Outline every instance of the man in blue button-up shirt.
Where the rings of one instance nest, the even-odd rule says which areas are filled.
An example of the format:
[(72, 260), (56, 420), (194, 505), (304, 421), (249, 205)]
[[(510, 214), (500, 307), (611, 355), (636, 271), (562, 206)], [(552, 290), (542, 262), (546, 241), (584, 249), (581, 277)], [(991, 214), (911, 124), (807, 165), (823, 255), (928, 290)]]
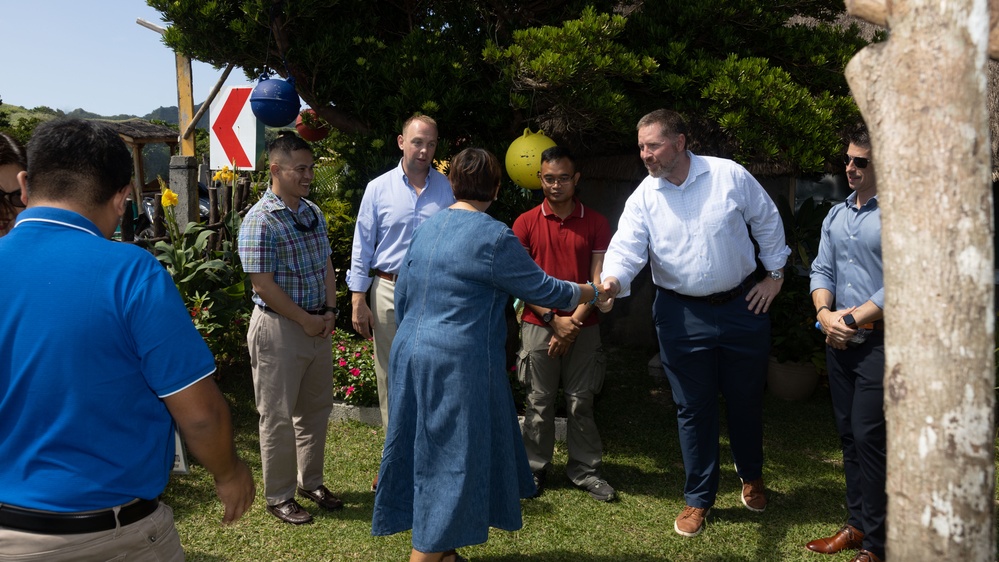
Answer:
[(884, 344), (883, 322), (884, 290), (881, 248), (881, 221), (871, 143), (866, 129), (860, 128), (851, 135), (845, 159), (847, 180), (853, 192), (844, 203), (833, 207), (823, 223), (819, 251), (811, 270), (811, 294), (821, 328), (827, 336), (827, 367), (836, 423), (842, 446), (846, 479), (848, 519), (846, 525), (830, 537), (817, 539), (807, 544), (809, 550), (829, 554), (848, 549), (861, 549), (853, 561), (858, 562), (880, 562), (884, 557), (886, 505), (886, 438), (883, 406)]
[[(351, 265), (346, 277), (348, 287), (352, 294), (352, 323), (355, 330), (365, 338), (374, 338), (375, 368), (383, 428), (388, 426), (388, 368), (390, 351), (396, 330), (394, 296), (395, 281), (415, 230), (427, 218), (455, 203), (450, 184), (445, 176), (432, 167), (438, 140), (437, 123), (427, 115), (414, 115), (405, 122), (397, 141), (403, 155), (398, 166), (371, 181), (364, 192), (358, 213), (353, 241)], [(369, 287), (371, 291), (370, 308), (366, 298)]]

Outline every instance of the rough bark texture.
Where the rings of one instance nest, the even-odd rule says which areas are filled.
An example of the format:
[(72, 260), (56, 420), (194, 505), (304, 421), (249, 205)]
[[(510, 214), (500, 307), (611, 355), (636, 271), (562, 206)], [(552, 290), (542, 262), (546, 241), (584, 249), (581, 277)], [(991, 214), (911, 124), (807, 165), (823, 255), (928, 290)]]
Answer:
[(886, 342), (885, 405), (888, 435), (888, 559), (897, 561), (948, 560), (990, 561), (995, 559), (993, 415), (994, 393), (994, 307), (989, 127), (987, 109), (988, 6), (986, 0), (895, 0), (885, 3), (890, 40), (864, 49), (849, 64), (845, 73), (871, 132), (879, 186), (886, 295)]

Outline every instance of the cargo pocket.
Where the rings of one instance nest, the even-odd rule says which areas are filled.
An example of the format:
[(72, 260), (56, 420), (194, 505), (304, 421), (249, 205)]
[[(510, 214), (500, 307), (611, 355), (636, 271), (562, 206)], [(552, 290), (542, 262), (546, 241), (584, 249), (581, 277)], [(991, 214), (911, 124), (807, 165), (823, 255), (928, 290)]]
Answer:
[(527, 371), (530, 367), (531, 362), (530, 351), (525, 349), (522, 347), (518, 352), (516, 366), (517, 373), (516, 374), (517, 381), (522, 388), (528, 393), (530, 389), (527, 388)]

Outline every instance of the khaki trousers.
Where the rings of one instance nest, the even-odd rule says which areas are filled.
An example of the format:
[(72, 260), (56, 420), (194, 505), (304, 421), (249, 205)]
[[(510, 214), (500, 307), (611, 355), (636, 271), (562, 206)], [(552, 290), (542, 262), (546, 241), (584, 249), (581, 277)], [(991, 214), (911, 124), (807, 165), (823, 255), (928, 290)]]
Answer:
[(266, 312), (255, 306), (247, 335), (257, 411), (260, 415), (259, 432), (265, 497), (268, 505), (275, 505), (294, 497), (297, 485), (307, 490), (314, 490), (324, 483), (323, 472), (326, 437), (333, 400), (333, 375), (332, 344), (329, 338), (307, 336), (299, 324), (272, 311)]
[(147, 517), (124, 527), (101, 532), (63, 535), (40, 534), (0, 527), (0, 562), (103, 562), (121, 560), (136, 560), (158, 562), (183, 562), (185, 557), (174, 522), (172, 508), (160, 502), (159, 507)]
[(370, 293), (370, 307), (374, 323), (373, 332), (375, 363), (375, 369), (380, 412), (383, 427), (387, 430), (389, 417), (389, 368), (391, 348), (397, 329), (394, 296), (395, 281), (387, 280), (376, 276), (373, 280)]

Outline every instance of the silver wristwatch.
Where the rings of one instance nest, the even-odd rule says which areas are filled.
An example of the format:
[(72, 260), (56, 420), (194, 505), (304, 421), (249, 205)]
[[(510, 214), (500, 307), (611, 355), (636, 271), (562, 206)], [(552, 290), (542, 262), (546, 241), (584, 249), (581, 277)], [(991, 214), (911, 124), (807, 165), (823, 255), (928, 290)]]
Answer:
[(768, 271), (769, 275), (772, 280), (778, 281), (783, 279), (784, 277), (784, 273), (782, 270), (778, 269), (779, 270)]

